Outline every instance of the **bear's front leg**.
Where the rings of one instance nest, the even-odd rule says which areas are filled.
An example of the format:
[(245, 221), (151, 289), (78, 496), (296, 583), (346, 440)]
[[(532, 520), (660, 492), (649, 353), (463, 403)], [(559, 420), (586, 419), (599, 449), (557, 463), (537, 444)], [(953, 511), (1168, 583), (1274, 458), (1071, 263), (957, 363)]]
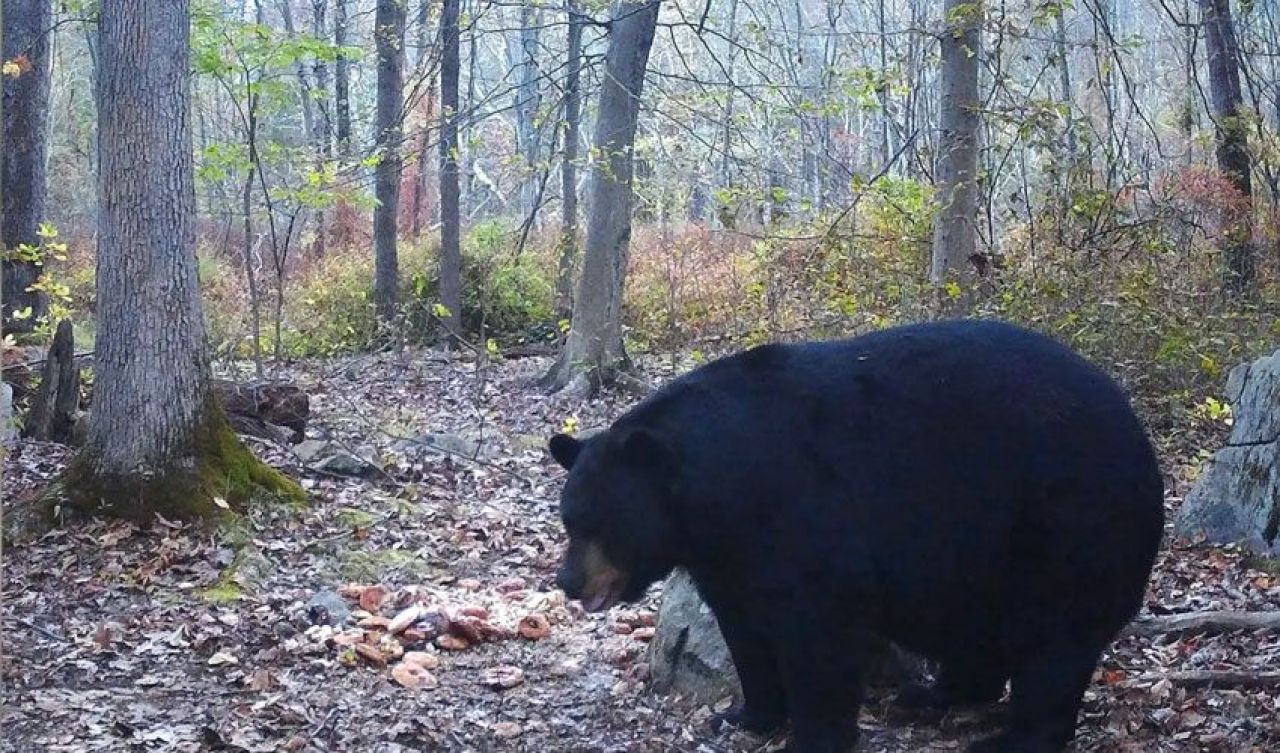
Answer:
[(786, 693), (775, 650), (766, 635), (758, 630), (755, 623), (747, 617), (735, 614), (731, 611), (721, 610), (725, 614), (717, 613), (717, 619), (729, 650), (742, 687), (744, 701), (741, 707), (724, 714), (719, 714), (712, 720), (715, 727), (727, 723), (749, 732), (767, 736), (785, 727), (787, 716)]
[(780, 667), (783, 675), (792, 726), (791, 740), (785, 751), (789, 753), (850, 753), (858, 742), (859, 732), (857, 724), (867, 652), (868, 638), (841, 630), (822, 630), (822, 625), (800, 625), (793, 622), (779, 644)]

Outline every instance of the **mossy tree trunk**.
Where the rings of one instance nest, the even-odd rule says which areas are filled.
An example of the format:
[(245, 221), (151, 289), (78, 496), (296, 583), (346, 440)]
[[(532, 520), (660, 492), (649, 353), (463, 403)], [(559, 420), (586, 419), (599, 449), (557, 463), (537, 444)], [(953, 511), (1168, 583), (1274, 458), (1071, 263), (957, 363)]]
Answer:
[(256, 460), (237, 440), (210, 389), (210, 371), (197, 279), (194, 228), (194, 188), (189, 112), (189, 0), (102, 0), (100, 17), (97, 92), (99, 138), (97, 300), (98, 330), (95, 361), (95, 396), (86, 445), (54, 490), (72, 509), (144, 520), (155, 514), (183, 518), (217, 516), (247, 499), (259, 487), (300, 499), (301, 489)]
[(588, 223), (582, 270), (574, 299), (571, 328), (559, 359), (542, 381), (549, 390), (579, 391), (616, 380), (628, 364), (621, 333), (621, 311), (632, 224), (634, 158), (633, 153), (645, 72), (658, 20), (660, 1), (623, 0), (614, 4), (601, 87), (593, 150), (599, 155), (592, 168)]

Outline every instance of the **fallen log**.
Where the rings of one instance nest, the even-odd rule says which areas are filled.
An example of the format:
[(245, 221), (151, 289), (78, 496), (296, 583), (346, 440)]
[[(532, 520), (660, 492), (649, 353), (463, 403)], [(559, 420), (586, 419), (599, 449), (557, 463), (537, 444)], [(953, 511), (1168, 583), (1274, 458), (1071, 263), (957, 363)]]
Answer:
[(211, 385), (236, 432), (277, 442), (297, 444), (305, 438), (305, 428), (310, 415), (309, 396), (295, 384), (283, 382), (240, 383), (215, 378)]
[(1256, 689), (1280, 686), (1280, 671), (1212, 670), (1194, 670), (1162, 673), (1149, 673), (1117, 684), (1125, 687), (1145, 687), (1164, 681), (1188, 689), (1218, 688), (1223, 689)]
[(1280, 630), (1280, 611), (1208, 611), (1181, 614), (1154, 616), (1133, 621), (1121, 634), (1127, 636), (1141, 636), (1205, 634), (1215, 634), (1235, 631)]

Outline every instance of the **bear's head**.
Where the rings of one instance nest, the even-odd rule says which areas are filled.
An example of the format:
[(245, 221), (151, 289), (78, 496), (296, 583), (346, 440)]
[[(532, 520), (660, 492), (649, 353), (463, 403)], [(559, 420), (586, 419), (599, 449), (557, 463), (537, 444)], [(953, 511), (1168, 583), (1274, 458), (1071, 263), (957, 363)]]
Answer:
[(556, 461), (570, 472), (561, 496), (561, 515), (569, 540), (556, 581), (569, 598), (580, 599), (587, 611), (602, 611), (621, 601), (630, 602), (639, 599), (650, 585), (668, 575), (676, 564), (676, 526), (674, 496), (678, 471), (675, 452), (657, 434), (646, 428), (616, 427), (584, 441), (560, 433), (550, 439), (549, 450)]

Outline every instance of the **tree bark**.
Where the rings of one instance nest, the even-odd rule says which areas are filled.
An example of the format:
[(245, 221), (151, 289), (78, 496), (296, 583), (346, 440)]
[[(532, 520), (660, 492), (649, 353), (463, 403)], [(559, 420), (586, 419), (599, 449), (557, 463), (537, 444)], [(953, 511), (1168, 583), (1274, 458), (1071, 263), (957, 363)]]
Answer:
[(971, 286), (982, 264), (982, 258), (976, 248), (976, 235), (978, 134), (981, 105), (978, 88), (978, 66), (983, 8), (980, 0), (946, 0), (944, 6), (945, 28), (941, 37), (941, 115), (935, 176), (939, 206), (934, 232), (930, 279), (936, 286), (955, 281), (964, 289)]
[(1251, 163), (1248, 151), (1246, 119), (1242, 117), (1243, 100), (1239, 72), (1239, 52), (1229, 0), (1199, 0), (1205, 34), (1216, 141), (1216, 157), (1219, 168), (1240, 194), (1236, 199), (1239, 205), (1227, 222), (1228, 228), (1222, 243), (1225, 260), (1223, 288), (1228, 297), (1239, 298), (1252, 288), (1255, 275), (1254, 251), (1252, 247), (1250, 218), (1252, 205)]
[(441, 217), (440, 302), (444, 309), (442, 323), (449, 335), (458, 335), (461, 318), (461, 232), (459, 168), (458, 119), (460, 65), (460, 35), (459, 20), (460, 0), (443, 0), (441, 27), (442, 50), (440, 79), (441, 119), (439, 188)]
[[(313, 67), (316, 90), (324, 95), (316, 99), (317, 130), (319, 138), (319, 149), (317, 155), (318, 168), (322, 169), (332, 156), (332, 143), (333, 135), (328, 103), (329, 79), (329, 67), (323, 59), (318, 56)], [(311, 252), (314, 257), (321, 258), (325, 255), (328, 229), (328, 213), (321, 208), (316, 210), (314, 218), (316, 230)], [(327, 20), (328, 0), (313, 0), (312, 29), (312, 36), (318, 40), (327, 38)]]
[(567, 39), (568, 47), (564, 102), (564, 142), (561, 169), (562, 193), (562, 216), (561, 241), (556, 290), (556, 310), (560, 318), (569, 318), (572, 312), (573, 272), (578, 252), (578, 222), (577, 167), (581, 122), (581, 87), (582, 35), (585, 19), (582, 9), (575, 0), (569, 0), (567, 7), (568, 22)]
[[(22, 245), (39, 246), (39, 225), (46, 219), (47, 199), (47, 162), (51, 70), (50, 37), (52, 30), (51, 0), (3, 0), (4, 31), (1, 61), (19, 60), (23, 71), (15, 78), (3, 76), (4, 111), (3, 116), (3, 170), (0, 174), (0, 250), (4, 250), (3, 275), (3, 328), (8, 333), (29, 333), (48, 310), (47, 297), (41, 293), (27, 290), (39, 279), (41, 267), (32, 260), (10, 259), (8, 254)], [(14, 318), (14, 312), (25, 312), (22, 318)]]
[(97, 318), (94, 405), (85, 447), (50, 494), (77, 510), (149, 520), (155, 512), (167, 517), (209, 517), (246, 502), (255, 490), (265, 487), (301, 501), (301, 489), (256, 460), (237, 440), (210, 389), (210, 371), (196, 270), (194, 222), (194, 184), (190, 125), (189, 0), (102, 0), (99, 23), (99, 69), (96, 87), (99, 125)]
[[(335, 63), (335, 95), (336, 137), (340, 154), (343, 158), (350, 156), (351, 117), (350, 112), (350, 76), (351, 62), (345, 55), (339, 54)], [(352, 0), (335, 0), (334, 9), (334, 42), (337, 47), (345, 47), (349, 45), (350, 22), (348, 4)]]
[(540, 185), (537, 168), (541, 155), (541, 146), (535, 121), (540, 104), (536, 55), (538, 51), (540, 14), (539, 9), (530, 3), (522, 3), (520, 7), (518, 30), (510, 34), (508, 40), (508, 63), (517, 74), (512, 111), (516, 137), (516, 147), (521, 159), (520, 172), (519, 205), (523, 221), (531, 225), (535, 216)]
[(79, 370), (75, 364), (72, 322), (63, 319), (59, 324), (41, 372), (41, 380), (29, 412), (29, 420), (26, 429), (27, 435), (36, 440), (66, 443), (70, 442), (79, 406), (80, 380)]
[(397, 311), (398, 261), (397, 238), (400, 181), (403, 158), (401, 154), (404, 51), (406, 11), (401, 0), (378, 0), (375, 18), (375, 38), (378, 54), (376, 124), (378, 139), (379, 160), (375, 169), (375, 193), (377, 204), (374, 215), (375, 273), (375, 304), (378, 316), (384, 322), (392, 321)]
[[(416, 172), (411, 210), (411, 234), (415, 240), (420, 238), (424, 226), (430, 223), (423, 218), (424, 209), (429, 211), (429, 203), (423, 200), (429, 189), (430, 183), (428, 173), (431, 139), (431, 124), (433, 120), (438, 82), (437, 73), (432, 73), (428, 82), (426, 95), (423, 99), (423, 124), (421, 129), (420, 142), (416, 157)], [(421, 0), (416, 21), (418, 34), (418, 48), (417, 75), (421, 75), (429, 56), (431, 35), (430, 22), (430, 10), (431, 0)]]
[(560, 358), (544, 379), (544, 386), (553, 390), (587, 390), (615, 380), (628, 363), (621, 335), (621, 308), (631, 235), (633, 149), (647, 64), (655, 32), (661, 2), (622, 0), (614, 5), (593, 146), (599, 156), (592, 169), (591, 202), (582, 272), (577, 288), (570, 331)]

